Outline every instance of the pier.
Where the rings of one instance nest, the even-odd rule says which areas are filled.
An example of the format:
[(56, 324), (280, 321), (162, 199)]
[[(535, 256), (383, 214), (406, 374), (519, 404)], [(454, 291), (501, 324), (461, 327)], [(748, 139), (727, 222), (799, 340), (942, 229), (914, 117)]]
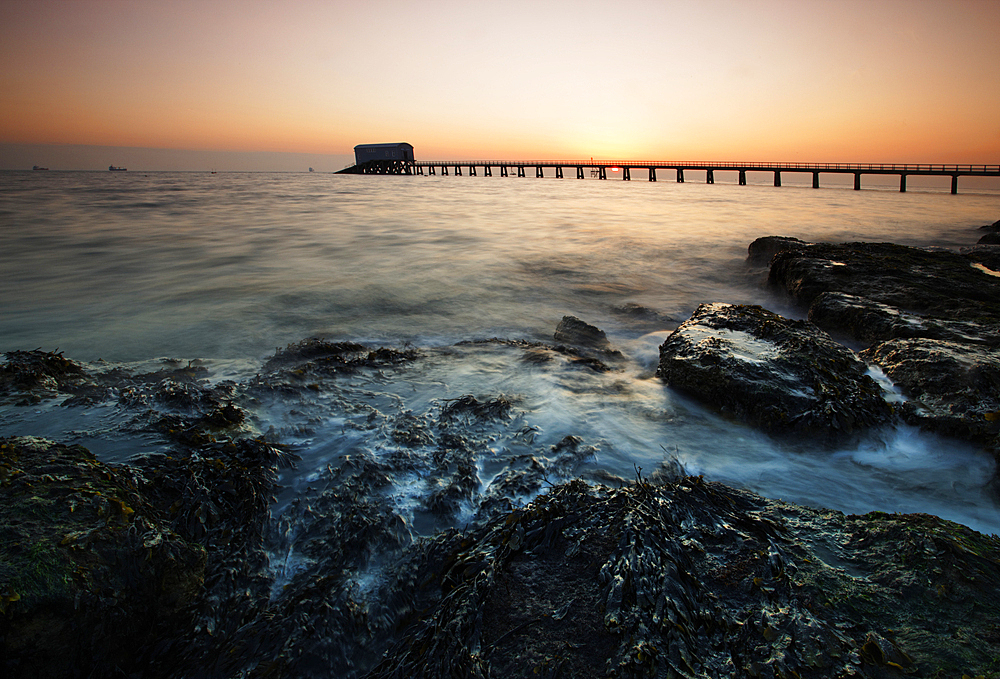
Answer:
[(388, 163), (366, 163), (356, 164), (338, 172), (347, 174), (464, 175), (476, 176), (479, 168), (484, 176), (494, 176), (494, 170), (501, 177), (527, 177), (531, 168), (536, 179), (551, 176), (562, 179), (567, 169), (578, 179), (584, 179), (588, 175), (603, 180), (607, 180), (609, 172), (620, 174), (622, 180), (631, 181), (631, 170), (647, 170), (648, 181), (656, 181), (667, 172), (672, 172), (677, 183), (684, 183), (686, 171), (705, 172), (706, 183), (714, 184), (716, 171), (729, 171), (737, 173), (739, 185), (746, 185), (747, 172), (772, 172), (774, 186), (781, 187), (782, 173), (810, 173), (812, 177), (812, 188), (820, 188), (820, 174), (852, 174), (854, 178), (854, 190), (861, 190), (863, 175), (897, 175), (899, 179), (899, 190), (905, 193), (909, 176), (951, 176), (951, 194), (957, 194), (959, 178), (965, 176), (1000, 177), (1000, 165), (960, 164), (887, 164), (865, 163), (793, 163), (694, 161), (653, 161), (591, 160), (503, 160), (415, 161)]

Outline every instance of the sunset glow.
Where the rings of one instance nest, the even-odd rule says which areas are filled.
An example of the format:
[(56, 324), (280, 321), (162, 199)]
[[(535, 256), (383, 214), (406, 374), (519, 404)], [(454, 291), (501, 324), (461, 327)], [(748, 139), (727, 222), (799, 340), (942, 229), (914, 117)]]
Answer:
[(349, 161), (355, 143), (405, 140), (414, 145), (418, 158), (578, 158), (996, 163), (1000, 158), (1000, 80), (995, 60), (1000, 1), (814, 1), (598, 2), (338, 1), (176, 0), (172, 2), (5, 0), (0, 6), (0, 150), (0, 168), (21, 167), (9, 154), (21, 145), (77, 145), (330, 155), (329, 171)]

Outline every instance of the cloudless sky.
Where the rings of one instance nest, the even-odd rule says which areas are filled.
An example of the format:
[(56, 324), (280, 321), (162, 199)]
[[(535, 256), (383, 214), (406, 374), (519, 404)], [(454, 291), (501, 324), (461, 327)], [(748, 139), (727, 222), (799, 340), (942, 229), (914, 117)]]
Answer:
[(356, 143), (409, 141), (420, 159), (605, 158), (609, 159), (1000, 163), (1000, 0), (526, 0), (285, 0), (0, 0), (0, 149), (45, 144), (257, 152), (263, 170), (275, 153), (331, 155), (348, 159)]

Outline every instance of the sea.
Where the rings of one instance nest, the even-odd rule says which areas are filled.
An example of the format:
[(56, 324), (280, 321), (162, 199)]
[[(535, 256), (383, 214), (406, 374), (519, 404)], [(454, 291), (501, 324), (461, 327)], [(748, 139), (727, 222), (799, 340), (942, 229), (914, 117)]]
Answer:
[[(249, 380), (279, 348), (312, 337), (418, 352), (417, 360), (343, 376), (308, 404), (260, 406), (251, 419), (253, 430), (277, 435), (301, 457), (295, 468), (282, 472), (276, 516), (329, 466), (357, 454), (379, 459), (405, 444), (391, 435), (394, 421), (434, 422), (447, 404), (470, 395), (482, 402), (503, 397), (512, 405), (508, 420), (493, 427), (476, 457), (480, 491), (485, 492), (511, 455), (526, 454), (552, 461), (566, 436), (576, 437), (587, 454), (571, 466), (551, 464), (548, 484), (576, 478), (628, 481), (667, 465), (777, 499), (850, 513), (873, 511), (932, 513), (987, 533), (1000, 533), (993, 458), (975, 446), (898, 423), (840, 448), (824, 441), (775, 439), (675, 392), (655, 377), (659, 344), (703, 302), (758, 304), (793, 319), (806, 313), (762, 286), (761, 272), (746, 267), (747, 246), (760, 236), (787, 236), (815, 242), (877, 241), (955, 250), (974, 245), (983, 233), (977, 228), (1000, 219), (1000, 188), (968, 189), (951, 196), (948, 184), (898, 191), (898, 185), (811, 188), (807, 183), (774, 187), (766, 174), (743, 186), (716, 176), (716, 182), (619, 180), (452, 176), (356, 176), (315, 173), (48, 172), (0, 172), (0, 350), (55, 350), (94, 369), (120, 366), (135, 370), (187, 362), (206, 368), (209, 382)], [(35, 435), (85, 445), (110, 464), (162, 449), (169, 444), (126, 425), (121, 407), (73, 408), (51, 399), (38, 405), (0, 405), (0, 435)], [(525, 361), (525, 347), (552, 345), (556, 325), (568, 314), (603, 329), (624, 358), (602, 373), (568, 360)], [(433, 485), (420, 469), (395, 478), (385, 495), (418, 534), (467, 521), (476, 511), (474, 497), (456, 515), (427, 521), (423, 509)], [(889, 399), (907, 398), (874, 367)]]

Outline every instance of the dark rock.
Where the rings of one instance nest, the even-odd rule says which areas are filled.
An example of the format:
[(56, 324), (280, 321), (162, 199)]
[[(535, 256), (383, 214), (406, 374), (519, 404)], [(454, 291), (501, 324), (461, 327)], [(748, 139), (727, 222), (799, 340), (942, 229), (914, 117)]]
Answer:
[(929, 429), (984, 444), (996, 451), (1000, 451), (1000, 357), (994, 349), (976, 344), (918, 338), (893, 340), (879, 344), (861, 353), (862, 357), (881, 366), (887, 375), (914, 400), (904, 403), (904, 412), (908, 420)]
[(200, 591), (206, 574), (206, 549), (176, 533), (166, 512), (150, 503), (139, 490), (141, 482), (130, 470), (101, 464), (83, 447), (62, 445), (41, 439), (21, 437), (0, 440), (0, 654), (5, 676), (67, 677), (76, 676), (109, 676), (113, 667), (136, 669), (142, 666), (140, 651), (166, 632), (178, 634), (193, 621), (185, 609)]
[(20, 396), (20, 404), (35, 403), (54, 396), (58, 393), (80, 388), (93, 383), (82, 365), (75, 361), (65, 358), (61, 352), (45, 352), (37, 349), (32, 351), (11, 351), (4, 354), (6, 360), (0, 367), (0, 396), (11, 394)]
[(617, 315), (628, 320), (631, 324), (638, 324), (653, 329), (662, 329), (665, 327), (676, 326), (680, 321), (672, 316), (644, 306), (630, 302), (619, 306), (614, 307), (610, 310)]
[(984, 273), (988, 275), (1000, 275), (1000, 246), (992, 245), (978, 245), (961, 249), (961, 254), (972, 262)]
[(1000, 232), (994, 231), (995, 232), (988, 233), (981, 237), (977, 243), (980, 244), (1000, 244)]
[(554, 341), (578, 346), (601, 350), (609, 349), (611, 345), (604, 332), (596, 327), (586, 323), (575, 316), (564, 316), (555, 330)]
[(985, 316), (994, 319), (1000, 317), (1000, 278), (987, 275), (970, 265), (969, 259), (960, 254), (948, 251), (932, 251), (886, 243), (862, 243), (832, 244), (821, 243), (800, 245), (778, 252), (772, 259), (768, 283), (788, 292), (796, 302), (807, 308), (821, 292), (839, 292), (866, 298), (912, 312), (973, 321)]
[(847, 244), (792, 244), (774, 256), (769, 276), (770, 283), (786, 290), (796, 301), (809, 308), (809, 319), (830, 332), (848, 336), (871, 346), (861, 356), (881, 367), (912, 401), (902, 406), (907, 420), (923, 427), (980, 443), (1000, 456), (1000, 442), (992, 416), (998, 409), (997, 364), (995, 357), (1000, 341), (1000, 248), (982, 244), (961, 252), (930, 251), (882, 243), (851, 243)]
[(909, 312), (859, 296), (836, 292), (823, 292), (814, 299), (808, 311), (808, 320), (829, 332), (844, 335), (869, 345), (890, 339), (925, 338), (993, 346), (1000, 345), (1000, 325), (960, 321)]
[(756, 239), (748, 247), (748, 253), (747, 264), (751, 266), (768, 266), (776, 253), (785, 251), (794, 250), (800, 247), (808, 245), (805, 241), (796, 238), (775, 236), (769, 236)]
[(741, 306), (722, 304), (704, 304), (661, 345), (657, 375), (671, 385), (769, 432), (799, 431), (835, 438), (890, 421), (892, 413), (878, 384), (864, 373), (868, 367), (850, 351), (808, 322), (788, 320), (758, 306)]
[(1000, 647), (995, 611), (1000, 604), (1000, 540), (930, 516), (874, 513), (857, 517), (794, 506), (688, 476), (660, 485), (643, 481), (615, 490), (576, 481), (556, 487), (527, 506), (470, 531), (444, 534), (420, 543), (392, 577), (406, 586), (412, 616), (404, 633), (367, 677), (625, 677), (658, 676), (836, 677), (955, 676), (992, 673)]

